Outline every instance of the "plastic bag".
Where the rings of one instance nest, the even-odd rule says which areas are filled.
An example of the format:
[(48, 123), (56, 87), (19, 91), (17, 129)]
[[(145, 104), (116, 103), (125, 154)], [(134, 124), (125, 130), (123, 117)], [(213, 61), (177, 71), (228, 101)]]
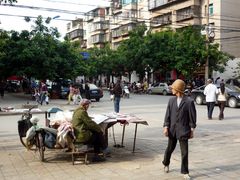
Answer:
[(112, 100), (114, 100), (114, 95), (112, 93), (110, 96), (111, 101)]
[(50, 148), (54, 148), (54, 147), (56, 143), (56, 135), (53, 134), (53, 133), (46, 131), (45, 134), (44, 141), (44, 145), (45, 143), (46, 147)]

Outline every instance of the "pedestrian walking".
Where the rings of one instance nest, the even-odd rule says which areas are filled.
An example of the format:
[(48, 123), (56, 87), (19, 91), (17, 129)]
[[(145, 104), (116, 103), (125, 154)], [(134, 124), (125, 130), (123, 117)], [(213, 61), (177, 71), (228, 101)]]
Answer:
[(168, 137), (168, 144), (165, 152), (163, 161), (162, 162), (164, 166), (164, 170), (167, 174), (169, 172), (169, 168), (171, 156), (175, 148), (178, 140), (180, 144), (181, 156), (181, 172), (185, 179), (191, 179), (189, 174), (188, 161), (188, 139), (193, 138), (194, 129), (196, 128), (196, 111), (194, 101), (188, 97), (184, 95), (185, 85), (184, 81), (177, 79), (172, 85), (172, 94), (176, 96), (171, 98), (168, 103), (166, 112), (163, 126), (164, 126), (163, 134)]
[(89, 100), (90, 100), (90, 89), (88, 81), (85, 85), (85, 98)]
[(79, 104), (82, 99), (81, 95), (80, 90), (78, 87), (74, 87), (73, 101), (74, 106), (75, 105), (79, 105)]
[(39, 89), (35, 88), (37, 89), (34, 89), (34, 95), (33, 96), (36, 102), (40, 104), (41, 102), (40, 96)]
[(117, 82), (114, 87), (112, 93), (113, 91), (114, 99), (114, 111), (117, 113), (119, 113), (120, 107), (120, 102), (122, 94), (122, 89), (121, 85), (120, 80), (117, 80)]
[(3, 79), (2, 81), (1, 79), (0, 84), (0, 93), (2, 100), (4, 97), (4, 93), (6, 86), (6, 84)]
[(204, 89), (204, 94), (206, 97), (207, 110), (208, 114), (208, 119), (211, 120), (212, 118), (212, 116), (214, 108), (216, 101), (216, 95), (218, 92), (217, 88), (213, 83), (212, 79), (208, 79), (207, 81), (207, 85)]
[(69, 87), (68, 102), (67, 104), (69, 105), (70, 104), (74, 94), (74, 90), (75, 90), (72, 84), (70, 84)]
[(221, 82), (220, 87), (218, 90), (218, 94), (217, 99), (220, 112), (219, 115), (219, 120), (225, 119), (224, 118), (224, 111), (226, 103), (227, 97), (226, 88), (225, 90), (225, 85), (226, 84), (222, 83)]
[(46, 100), (46, 98), (48, 95), (48, 89), (46, 84), (42, 81), (41, 83), (40, 92), (40, 103), (42, 106), (44, 100), (45, 101), (47, 105), (49, 102), (48, 101), (48, 97)]
[(113, 91), (114, 85), (113, 81), (112, 84), (111, 82), (109, 86), (110, 100), (113, 101), (114, 99)]

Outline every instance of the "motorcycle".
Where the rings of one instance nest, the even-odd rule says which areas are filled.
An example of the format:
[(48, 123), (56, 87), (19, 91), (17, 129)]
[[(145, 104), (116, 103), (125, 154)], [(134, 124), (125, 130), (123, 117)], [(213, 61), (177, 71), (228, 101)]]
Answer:
[(130, 96), (130, 92), (128, 88), (129, 87), (125, 85), (123, 89), (123, 96), (127, 98), (131, 97)]

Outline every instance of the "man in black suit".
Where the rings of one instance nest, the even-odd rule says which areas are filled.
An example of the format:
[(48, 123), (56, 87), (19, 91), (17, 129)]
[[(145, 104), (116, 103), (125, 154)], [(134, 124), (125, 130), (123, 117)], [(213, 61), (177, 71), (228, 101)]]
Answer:
[(193, 100), (184, 95), (185, 85), (184, 81), (177, 79), (172, 85), (172, 92), (175, 96), (169, 100), (166, 112), (164, 123), (164, 135), (168, 137), (168, 144), (167, 148), (165, 152), (163, 163), (164, 167), (164, 170), (167, 174), (169, 171), (169, 167), (171, 155), (175, 148), (178, 140), (180, 144), (181, 154), (182, 158), (181, 167), (181, 172), (184, 176), (184, 179), (192, 179), (189, 175), (188, 162), (188, 139), (193, 138), (193, 133), (196, 126), (196, 112), (195, 105)]

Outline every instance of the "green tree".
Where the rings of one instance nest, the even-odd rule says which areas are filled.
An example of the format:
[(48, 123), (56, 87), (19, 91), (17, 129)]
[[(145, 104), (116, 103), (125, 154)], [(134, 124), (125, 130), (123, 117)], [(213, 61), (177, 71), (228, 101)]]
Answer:
[(235, 77), (239, 79), (240, 79), (240, 62), (238, 62), (234, 72), (235, 73)]
[(174, 69), (178, 72), (178, 75), (183, 74), (187, 78), (191, 78), (197, 67), (204, 66), (206, 61), (207, 56), (209, 56), (209, 65), (211, 70), (224, 71), (224, 67), (231, 56), (226, 53), (219, 51), (218, 44), (210, 44), (208, 51), (206, 48), (206, 44), (205, 37), (200, 34), (200, 27), (195, 27), (190, 26), (176, 31), (169, 30), (146, 35), (144, 55), (146, 59), (146, 63), (154, 70), (152, 71), (157, 71), (164, 75), (165, 73)]
[(5, 67), (5, 60), (7, 56), (7, 50), (9, 39), (10, 39), (9, 34), (7, 31), (0, 30), (0, 72), (1, 78), (6, 78), (7, 76), (5, 69), (4, 71)]
[(185, 77), (190, 78), (196, 69), (196, 67), (201, 66), (205, 63), (207, 55), (207, 52), (205, 38), (200, 33), (200, 28), (196, 27), (189, 26), (178, 31), (175, 36), (175, 40), (174, 61), (174, 67), (177, 71), (178, 72), (184, 75)]
[(221, 51), (219, 51), (219, 44), (215, 43), (217, 44), (209, 44), (209, 49), (208, 53), (209, 59), (209, 69), (211, 73), (214, 69), (214, 71), (218, 71), (222, 73), (225, 71), (225, 67), (226, 67), (228, 61), (233, 59), (235, 57), (225, 52)]
[(70, 43), (69, 41), (61, 42), (58, 40), (59, 34), (57, 30), (53, 28), (48, 28), (47, 26), (50, 22), (50, 18), (43, 22), (43, 18), (40, 16), (35, 20), (35, 24), (32, 31), (23, 31), (20, 33), (13, 31), (9, 32), (9, 37), (2, 33), (1, 34), (0, 48), (3, 49), (0, 58), (0, 65), (4, 66), (5, 77), (15, 74), (18, 75), (24, 75), (28, 77), (34, 77), (38, 79), (48, 79), (53, 80), (60, 77), (73, 79), (75, 77), (81, 72), (82, 68), (81, 54), (80, 56), (79, 50), (75, 43)]
[(148, 34), (145, 39), (145, 49), (144, 53), (146, 64), (150, 65), (149, 66), (153, 71), (154, 72), (158, 71), (162, 74), (166, 74), (166, 72), (170, 71), (175, 67), (174, 64), (175, 64), (173, 60), (174, 60), (175, 41), (175, 33), (170, 30), (166, 30), (168, 31), (159, 32), (152, 34)]
[[(146, 64), (144, 64), (145, 57), (143, 55), (145, 48), (144, 39), (144, 35), (147, 29), (145, 25), (138, 25), (134, 30), (129, 32), (129, 39), (123, 41), (120, 45), (117, 50), (118, 50), (120, 63), (120, 68), (118, 69), (123, 69), (123, 71), (128, 72), (129, 76), (133, 71), (136, 71), (139, 75), (140, 79), (144, 78), (145, 72)], [(129, 78), (130, 80), (130, 75)]]

